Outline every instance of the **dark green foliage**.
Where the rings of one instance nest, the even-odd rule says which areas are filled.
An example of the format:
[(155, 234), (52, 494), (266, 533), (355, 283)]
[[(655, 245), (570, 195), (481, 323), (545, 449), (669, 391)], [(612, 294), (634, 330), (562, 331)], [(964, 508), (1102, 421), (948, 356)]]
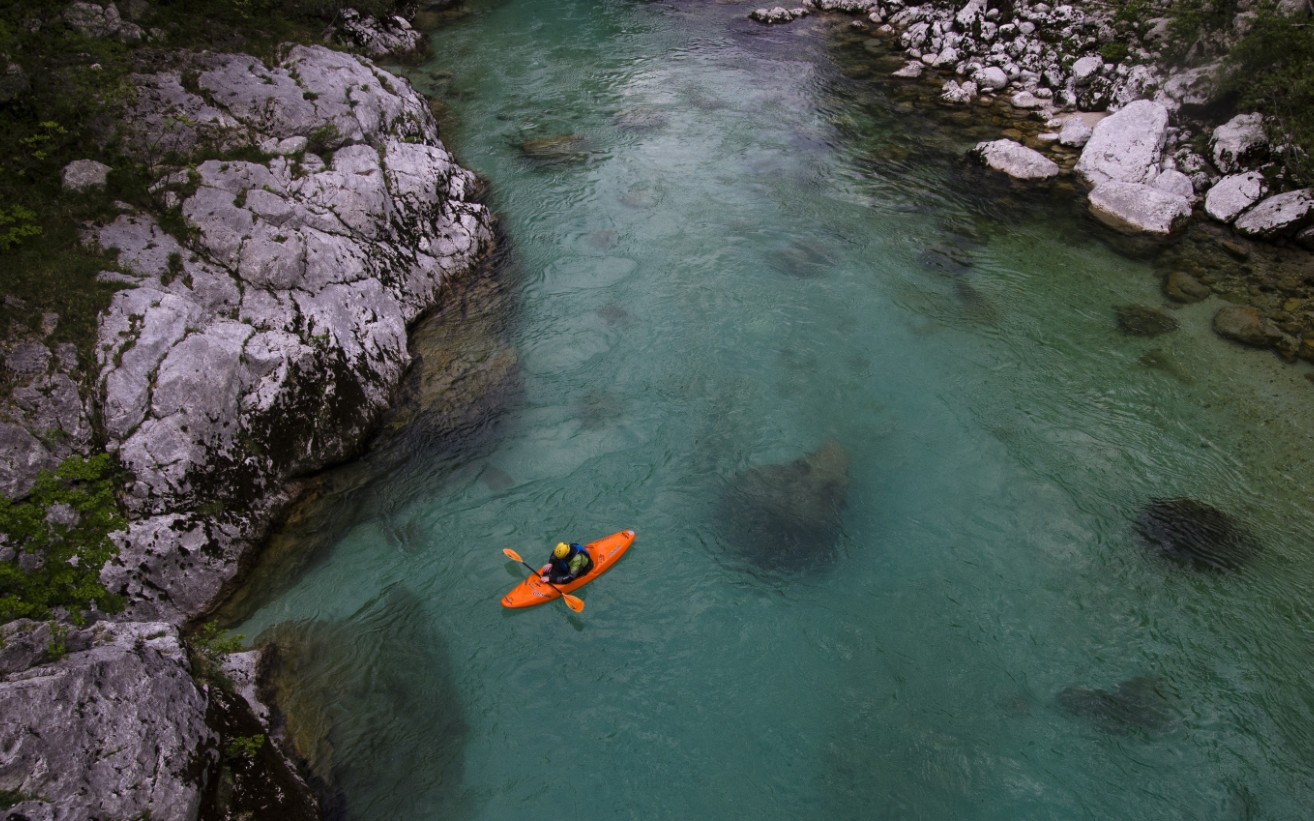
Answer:
[(266, 739), (264, 734), (255, 734), (248, 736), (237, 736), (229, 739), (225, 747), (225, 756), (229, 761), (242, 760), (253, 760), (263, 747)]
[(193, 674), (200, 680), (212, 684), (226, 687), (230, 684), (221, 669), (224, 658), (228, 655), (241, 651), (245, 638), (240, 634), (226, 636), (216, 622), (209, 622), (202, 625), (189, 639), (188, 643), (191, 649), (194, 666)]
[(1270, 137), (1276, 146), (1291, 141), (1281, 156), (1287, 171), (1300, 181), (1314, 181), (1314, 163), (1310, 160), (1314, 151), (1314, 23), (1308, 18), (1281, 17), (1267, 10), (1262, 13), (1249, 33), (1229, 54), (1224, 91), (1235, 97), (1238, 110), (1259, 111), (1271, 118)]
[(29, 797), (17, 791), (7, 790), (0, 789), (0, 810), (6, 810), (29, 799)]
[(126, 527), (115, 497), (114, 469), (108, 453), (87, 459), (73, 455), (52, 472), (43, 470), (29, 496), (20, 502), (0, 497), (0, 532), (19, 555), (0, 563), (0, 624), (19, 618), (48, 619), (53, 608), (66, 608), (75, 622), (84, 622), (84, 612), (93, 606), (108, 613), (122, 609), (122, 599), (106, 591), (99, 581), (100, 569), (118, 551), (109, 535)]

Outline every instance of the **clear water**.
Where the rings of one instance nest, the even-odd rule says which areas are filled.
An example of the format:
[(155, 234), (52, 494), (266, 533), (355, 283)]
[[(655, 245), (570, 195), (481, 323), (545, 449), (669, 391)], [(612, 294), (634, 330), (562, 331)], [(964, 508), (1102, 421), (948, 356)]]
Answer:
[[(371, 697), (339, 704), (333, 765), (350, 818), (812, 818), (1299, 818), (1314, 804), (1314, 570), (1310, 505), (1311, 390), (1301, 369), (1219, 342), (1208, 329), (1215, 301), (1176, 311), (1181, 330), (1150, 341), (1118, 334), (1114, 306), (1162, 303), (1150, 266), (1115, 254), (1066, 200), (1010, 204), (962, 168), (963, 137), (933, 131), (871, 86), (843, 75), (820, 20), (770, 30), (746, 22), (744, 5), (626, 0), (469, 0), (470, 13), (434, 35), (435, 62), (412, 73), (454, 106), (445, 139), (491, 186), (491, 199), (516, 250), (514, 332), (527, 389), (491, 445), (470, 456), (426, 453), (351, 492), (344, 535), (240, 626), (251, 637), (284, 622), (341, 621), (358, 629), (306, 684), (331, 689), (339, 677), (364, 676)], [(758, 572), (717, 519), (725, 483), (747, 467), (796, 459), (829, 439), (843, 443), (852, 462), (838, 558), (787, 578)], [(1137, 507), (1155, 496), (1193, 496), (1236, 514), (1262, 535), (1263, 557), (1238, 575), (1199, 575), (1145, 555), (1131, 534)], [(588, 607), (577, 617), (559, 605), (508, 613), (497, 601), (523, 574), (500, 554), (509, 545), (537, 564), (558, 539), (588, 540), (631, 526), (639, 541), (617, 569), (581, 593)], [(1067, 686), (1107, 688), (1141, 675), (1156, 676), (1172, 717), (1166, 729), (1124, 732), (1060, 709), (1054, 698)], [(559, 133), (587, 136), (587, 160), (546, 166), (526, 160), (518, 143)], [(646, 111), (648, 128), (622, 128), (617, 115)], [(1171, 370), (1140, 364), (1152, 349)], [(400, 589), (412, 605), (381, 606)]]

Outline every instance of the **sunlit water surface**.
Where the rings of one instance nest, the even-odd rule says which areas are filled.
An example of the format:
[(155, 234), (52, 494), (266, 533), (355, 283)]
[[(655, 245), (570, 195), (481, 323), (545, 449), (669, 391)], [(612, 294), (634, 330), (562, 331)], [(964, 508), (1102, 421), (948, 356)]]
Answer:
[[(1300, 369), (1223, 343), (1208, 330), (1216, 300), (1174, 312), (1182, 329), (1152, 340), (1118, 334), (1115, 305), (1163, 306), (1150, 265), (1116, 254), (1067, 198), (1009, 205), (965, 167), (963, 137), (930, 131), (873, 85), (846, 77), (821, 21), (768, 29), (745, 21), (748, 6), (690, 2), (469, 0), (470, 12), (434, 35), (434, 60), (411, 75), (452, 107), (443, 138), (485, 179), (516, 259), (509, 271), (525, 396), (505, 413), (494, 439), (469, 452), (426, 452), (358, 489), (340, 538), (239, 627), (248, 637), (285, 622), (346, 621), (364, 638), (330, 647), (319, 674), (381, 681), (357, 704), (338, 704), (333, 767), (350, 818), (1121, 818), (1300, 818), (1314, 805), (1314, 738), (1309, 385)], [(850, 479), (836, 558), (820, 563), (800, 554), (792, 577), (759, 569), (718, 516), (721, 491), (746, 467), (794, 460), (831, 439), (848, 450)], [(1162, 496), (1199, 498), (1240, 517), (1263, 541), (1264, 554), (1239, 574), (1199, 574), (1145, 554), (1131, 527), (1139, 505)], [(537, 564), (558, 539), (586, 540), (634, 527), (639, 541), (616, 570), (582, 592), (588, 608), (503, 611), (497, 600), (524, 574), (500, 553), (512, 546)], [(1115, 726), (1062, 710), (1055, 698), (1067, 686), (1107, 689), (1146, 675), (1166, 701), (1167, 724)], [(525, 157), (523, 141), (572, 134), (583, 157), (545, 164)]]

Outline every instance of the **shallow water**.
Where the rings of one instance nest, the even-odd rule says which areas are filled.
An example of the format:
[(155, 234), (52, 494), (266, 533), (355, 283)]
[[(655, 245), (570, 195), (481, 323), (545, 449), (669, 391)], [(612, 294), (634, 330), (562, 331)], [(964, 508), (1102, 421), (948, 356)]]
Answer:
[[(1301, 369), (1220, 342), (1208, 328), (1216, 301), (1173, 311), (1181, 329), (1149, 340), (1118, 333), (1117, 306), (1163, 306), (1150, 264), (1117, 255), (1067, 197), (1011, 197), (964, 164), (965, 136), (931, 127), (851, 70), (855, 51), (836, 48), (821, 18), (770, 29), (746, 22), (747, 5), (627, 0), (470, 0), (471, 12), (434, 35), (434, 64), (411, 71), (416, 84), (451, 103), (444, 140), (486, 180), (515, 254), (508, 270), (525, 393), (478, 448), (437, 453), (418, 447), (410, 460), (340, 496), (342, 535), (240, 626), (248, 637), (289, 622), (340, 622), (356, 632), (320, 645), (307, 687), (342, 687), (331, 764), (350, 818), (526, 818), (559, 811), (580, 818), (1296, 818), (1314, 802), (1314, 647), (1309, 385)], [(850, 480), (835, 557), (777, 572), (758, 567), (720, 520), (722, 491), (747, 467), (794, 460), (832, 439), (847, 450)], [(1132, 534), (1136, 510), (1151, 497), (1200, 498), (1241, 518), (1263, 541), (1263, 555), (1238, 574), (1199, 574), (1147, 555)], [(537, 564), (558, 539), (588, 540), (630, 526), (640, 537), (619, 568), (581, 593), (588, 608), (504, 612), (497, 599), (524, 574), (500, 554), (509, 545)], [(1135, 704), (1106, 721), (1059, 707), (1069, 686), (1112, 692), (1147, 676), (1161, 698), (1138, 725)]]

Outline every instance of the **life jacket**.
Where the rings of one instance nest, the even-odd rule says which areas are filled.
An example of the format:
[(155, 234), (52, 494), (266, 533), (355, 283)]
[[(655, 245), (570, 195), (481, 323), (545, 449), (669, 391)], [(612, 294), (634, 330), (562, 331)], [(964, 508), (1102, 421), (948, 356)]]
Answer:
[(586, 549), (577, 543), (571, 543), (572, 554), (567, 558), (567, 567), (572, 576), (578, 577), (588, 572), (592, 567), (592, 560)]

